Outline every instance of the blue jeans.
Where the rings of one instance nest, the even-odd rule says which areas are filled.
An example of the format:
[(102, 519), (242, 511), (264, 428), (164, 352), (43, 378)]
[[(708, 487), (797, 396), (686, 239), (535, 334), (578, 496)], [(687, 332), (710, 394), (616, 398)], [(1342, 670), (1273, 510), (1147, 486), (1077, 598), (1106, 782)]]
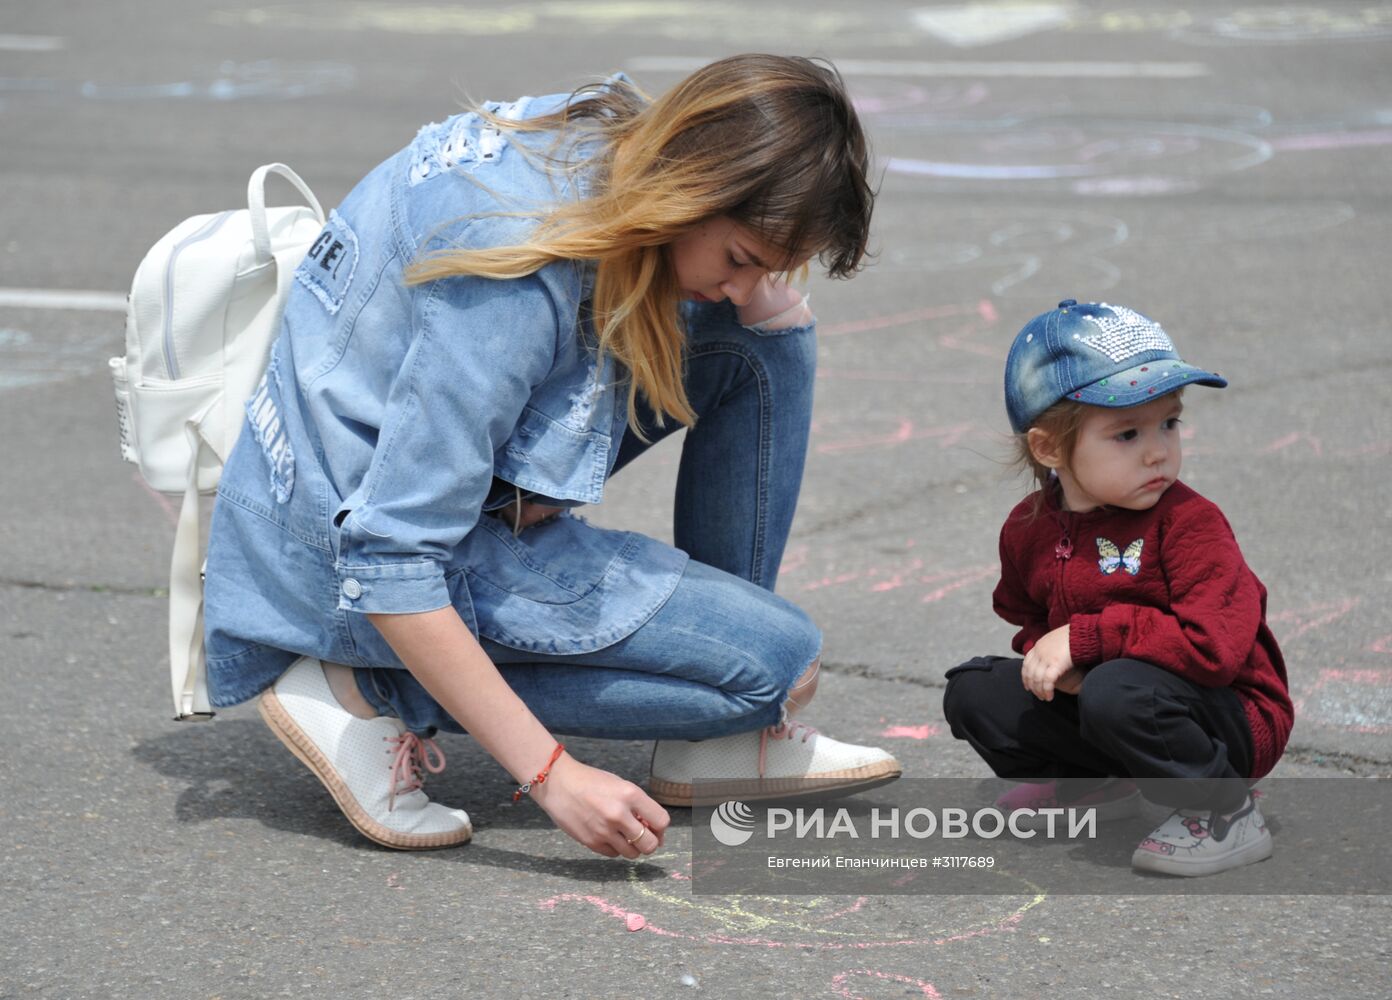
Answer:
[[(620, 642), (591, 653), (562, 657), (519, 651), (485, 639), (481, 644), (500, 672), (544, 726), (557, 734), (630, 739), (713, 738), (778, 723), (789, 689), (819, 655), (822, 635), (802, 610), (772, 593), (796, 507), (809, 437), (815, 357), (814, 326), (759, 334), (737, 323), (732, 305), (689, 306), (686, 390), (699, 422), (684, 438), (674, 501), (674, 542), (692, 557), (672, 596), (643, 626)], [(407, 671), (362, 668), (355, 672), (363, 695), (381, 713), (398, 716), (412, 731), (464, 731)], [(628, 428), (618, 448), (615, 473), (650, 447)], [(678, 424), (658, 428), (653, 413), (640, 402), (639, 423), (651, 444), (673, 432)]]

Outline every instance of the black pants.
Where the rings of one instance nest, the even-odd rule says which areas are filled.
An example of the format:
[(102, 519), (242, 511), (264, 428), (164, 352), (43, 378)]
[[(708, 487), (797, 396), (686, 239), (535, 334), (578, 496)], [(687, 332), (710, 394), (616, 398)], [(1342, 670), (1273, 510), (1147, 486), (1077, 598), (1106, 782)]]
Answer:
[(1021, 680), (1022, 659), (981, 656), (948, 671), (943, 710), (955, 736), (970, 743), (999, 777), (1023, 781), (1060, 780), (1059, 797), (1072, 800), (1111, 776), (1132, 778), (1148, 800), (1173, 807), (1233, 810), (1245, 799), (1252, 760), (1251, 734), (1241, 702), (1229, 688), (1204, 688), (1149, 663), (1122, 658), (1089, 669), (1077, 696), (1058, 693), (1045, 703), (1025, 689)]

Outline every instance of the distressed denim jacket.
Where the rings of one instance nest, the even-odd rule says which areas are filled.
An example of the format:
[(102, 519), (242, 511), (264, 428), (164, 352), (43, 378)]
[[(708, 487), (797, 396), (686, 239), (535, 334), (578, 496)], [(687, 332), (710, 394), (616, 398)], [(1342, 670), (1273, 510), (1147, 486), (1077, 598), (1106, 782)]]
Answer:
[[(360, 666), (401, 666), (365, 614), (420, 612), (453, 605), (475, 634), (518, 649), (564, 654), (589, 652), (618, 641), (643, 624), (671, 594), (686, 562), (685, 554), (641, 535), (598, 529), (567, 513), (516, 535), (507, 523), (486, 513), (512, 499), (514, 487), (556, 506), (598, 503), (626, 425), (625, 390), (612, 361), (597, 364), (587, 305), (593, 274), (589, 265), (561, 261), (519, 280), (456, 277), (408, 287), (402, 271), (423, 253), (446, 247), (486, 248), (517, 243), (537, 221), (520, 213), (578, 196), (571, 180), (545, 168), (551, 133), (503, 133), (472, 112), (421, 129), (414, 142), (368, 175), (333, 213), (299, 269), (266, 375), (247, 407), (247, 425), (224, 470), (210, 539), (205, 592), (209, 682), (214, 705), (245, 701), (273, 682), (297, 654)], [(562, 106), (564, 95), (486, 106), (502, 117), (534, 117)]]

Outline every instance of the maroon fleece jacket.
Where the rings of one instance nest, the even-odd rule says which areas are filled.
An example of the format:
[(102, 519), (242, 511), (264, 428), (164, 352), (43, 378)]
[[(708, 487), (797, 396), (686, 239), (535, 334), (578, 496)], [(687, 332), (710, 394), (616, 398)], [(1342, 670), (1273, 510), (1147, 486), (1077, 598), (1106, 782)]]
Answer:
[(1254, 755), (1251, 780), (1266, 775), (1283, 754), (1294, 716), (1283, 657), (1266, 622), (1266, 590), (1243, 558), (1228, 521), (1216, 505), (1177, 481), (1149, 511), (1108, 508), (1077, 514), (1060, 509), (1057, 486), (1049, 490), (1036, 517), (1033, 496), (1020, 503), (1009, 515), (1000, 535), (1001, 578), (993, 596), (996, 614), (1020, 628), (1011, 645), (1022, 656), (1047, 632), (1068, 624), (1073, 664), (1084, 669), (1118, 658), (1132, 658), (1159, 666), (1203, 687), (1231, 687), (1243, 704), (1252, 734)]

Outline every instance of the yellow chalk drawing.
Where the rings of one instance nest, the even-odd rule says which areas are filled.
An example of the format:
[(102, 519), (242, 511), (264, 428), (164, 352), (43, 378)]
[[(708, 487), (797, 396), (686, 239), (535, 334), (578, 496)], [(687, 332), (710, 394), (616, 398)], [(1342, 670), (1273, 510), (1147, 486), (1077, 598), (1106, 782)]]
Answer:
[[(638, 865), (629, 866), (628, 885), (639, 898), (699, 915), (720, 929), (722, 941), (767, 946), (781, 944), (797, 947), (878, 947), (914, 943), (941, 943), (971, 937), (1017, 922), (1025, 913), (1041, 904), (1048, 896), (1027, 880), (1002, 872), (1005, 877), (1018, 880), (1025, 903), (1016, 904), (1017, 897), (1001, 896), (1002, 910), (959, 927), (948, 924), (930, 927), (918, 922), (924, 908), (915, 906), (914, 921), (897, 933), (891, 925), (892, 914), (879, 905), (869, 906), (866, 896), (853, 899), (843, 896), (776, 897), (755, 895), (695, 897), (676, 888), (690, 885), (689, 862), (683, 863), (678, 851), (651, 855), (644, 862), (674, 866), (667, 880), (642, 880)], [(795, 936), (808, 939), (794, 943)], [(628, 905), (645, 909), (634, 901)], [(644, 914), (652, 919), (650, 909)]]

